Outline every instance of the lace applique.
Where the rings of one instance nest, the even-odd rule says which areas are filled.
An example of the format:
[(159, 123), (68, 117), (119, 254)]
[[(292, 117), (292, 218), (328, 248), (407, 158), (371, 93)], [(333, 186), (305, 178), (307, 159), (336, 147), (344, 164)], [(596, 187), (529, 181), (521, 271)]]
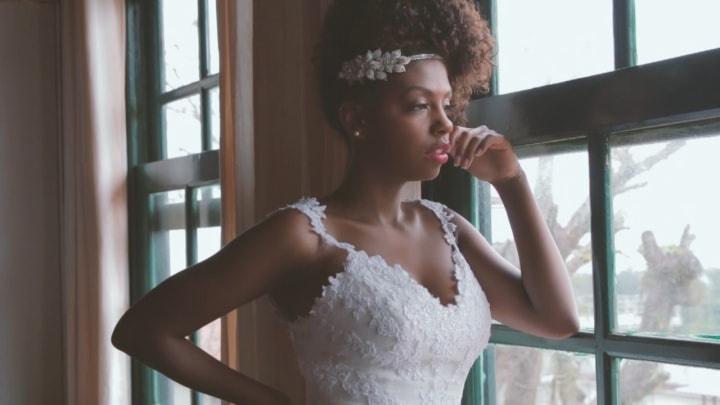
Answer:
[(312, 231), (318, 234), (324, 242), (348, 251), (343, 271), (329, 278), (308, 314), (287, 323), (301, 370), (306, 380), (307, 404), (361, 403), (389, 405), (398, 404), (459, 404), (466, 376), (473, 363), (488, 343), (491, 323), (490, 306), (483, 291), (456, 244), (456, 228), (449, 210), (441, 203), (420, 199), (420, 203), (434, 212), (441, 223), (445, 241), (451, 246), (454, 274), (457, 281), (457, 292), (454, 303), (445, 305), (399, 265), (389, 265), (380, 254), (372, 256), (348, 243), (338, 241), (326, 231), (323, 223), (325, 207), (312, 197), (303, 197), (298, 201), (283, 208), (296, 208), (309, 218)]
[(421, 198), (420, 203), (432, 210), (441, 221), (444, 232), (444, 237), (448, 244), (455, 247), (457, 240), (457, 227), (455, 223), (451, 222), (451, 220), (454, 216), (444, 204), (428, 200), (422, 199)]

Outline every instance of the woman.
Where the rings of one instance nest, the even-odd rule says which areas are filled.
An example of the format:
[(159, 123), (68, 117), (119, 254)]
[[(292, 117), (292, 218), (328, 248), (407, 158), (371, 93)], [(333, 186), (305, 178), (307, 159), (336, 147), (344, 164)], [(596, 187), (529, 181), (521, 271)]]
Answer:
[[(315, 60), (324, 110), (331, 125), (347, 140), (350, 156), (347, 173), (340, 187), (323, 198), (306, 197), (278, 210), (222, 248), (217, 254), (166, 280), (140, 300), (121, 319), (112, 338), (116, 346), (181, 383), (220, 398), (243, 404), (288, 404), (286, 396), (228, 368), (183, 338), (207, 323), (253, 299), (269, 294), (280, 315), (286, 320), (307, 386), (307, 404), (458, 404), (469, 368), (488, 343), (491, 318), (527, 333), (553, 339), (568, 337), (578, 331), (578, 319), (570, 281), (557, 247), (542, 217), (509, 141), (485, 126), (464, 128), (464, 110), (473, 91), (487, 92), (492, 65), (493, 39), (485, 21), (471, 0), (337, 0), (328, 10)], [(454, 165), (495, 186), (506, 207), (520, 256), (522, 272), (500, 256), (465, 218), (440, 203), (422, 199), (402, 201), (401, 191), (406, 182), (433, 179), (452, 156)]]

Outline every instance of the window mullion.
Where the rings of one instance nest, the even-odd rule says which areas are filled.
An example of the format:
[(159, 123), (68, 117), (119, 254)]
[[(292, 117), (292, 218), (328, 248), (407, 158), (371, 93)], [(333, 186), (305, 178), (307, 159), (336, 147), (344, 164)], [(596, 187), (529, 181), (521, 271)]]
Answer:
[(202, 146), (202, 151), (208, 151), (212, 149), (212, 131), (211, 108), (210, 91), (205, 87), (201, 92), (201, 113), (202, 119), (201, 126)]
[(209, 57), (208, 24), (207, 0), (198, 0), (198, 27), (199, 49), (199, 71), (201, 79), (206, 78), (208, 74)]
[[(199, 49), (200, 55), (199, 59), (200, 77), (202, 79), (206, 78), (208, 74), (209, 56), (208, 13), (207, 0), (198, 0), (198, 11)], [(204, 87), (201, 91), (201, 113), (202, 119), (201, 124), (202, 150), (206, 151), (211, 149), (211, 121), (210, 100), (208, 88)]]
[(200, 93), (203, 89), (207, 90), (218, 85), (219, 81), (219, 74), (214, 74), (199, 80), (158, 95), (158, 99), (161, 104), (165, 104), (193, 95)]
[(163, 65), (163, 21), (161, 17), (162, 13), (160, 1), (146, 2), (148, 10), (145, 21), (146, 29), (145, 33), (146, 37), (144, 41), (146, 48), (148, 87), (148, 128), (146, 144), (149, 150), (148, 157), (149, 161), (160, 160), (164, 158), (165, 152), (164, 126), (162, 103), (159, 97), (162, 91), (165, 79)]
[(617, 360), (608, 355), (605, 342), (611, 333), (615, 325), (614, 302), (614, 281), (613, 222), (611, 183), (612, 177), (608, 134), (599, 132), (590, 133), (588, 144), (591, 215), (591, 222), (593, 273), (593, 286), (595, 327), (597, 395), (597, 403), (602, 404), (618, 404)]
[(497, 402), (496, 398), (495, 361), (495, 345), (488, 345), (483, 354), (483, 372), (485, 376), (485, 381), (483, 385), (483, 391), (484, 389), (482, 400), (484, 405), (495, 405)]
[(635, 0), (613, 0), (613, 17), (615, 69), (619, 69), (636, 65), (637, 56), (635, 38)]
[[(186, 243), (185, 249), (186, 255), (186, 267), (194, 265), (197, 261), (197, 223), (196, 219), (197, 217), (196, 188), (189, 186), (185, 186), (185, 221), (186, 227), (185, 231), (186, 235), (185, 239)], [(199, 393), (193, 389), (191, 399), (192, 405), (196, 405), (200, 403)], [(196, 346), (198, 343), (198, 334), (196, 330), (191, 336), (191, 340)]]

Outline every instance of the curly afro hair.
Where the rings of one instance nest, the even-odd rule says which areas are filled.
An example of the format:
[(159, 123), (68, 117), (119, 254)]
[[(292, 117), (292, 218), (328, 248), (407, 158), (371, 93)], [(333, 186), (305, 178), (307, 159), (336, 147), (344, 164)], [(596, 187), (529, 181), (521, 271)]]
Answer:
[(330, 125), (340, 133), (345, 133), (338, 118), (338, 107), (348, 97), (354, 97), (372, 87), (368, 84), (350, 86), (338, 76), (342, 63), (362, 53), (379, 48), (385, 50), (401, 49), (404, 55), (420, 53), (436, 53), (444, 58), (453, 94), (452, 104), (456, 107), (450, 112), (450, 117), (456, 124), (463, 125), (467, 122), (465, 111), (470, 98), (475, 93), (488, 94), (492, 71), (495, 42), (486, 19), (481, 15), (477, 5), (471, 0), (337, 0), (327, 9), (321, 34), (313, 59), (324, 113)]

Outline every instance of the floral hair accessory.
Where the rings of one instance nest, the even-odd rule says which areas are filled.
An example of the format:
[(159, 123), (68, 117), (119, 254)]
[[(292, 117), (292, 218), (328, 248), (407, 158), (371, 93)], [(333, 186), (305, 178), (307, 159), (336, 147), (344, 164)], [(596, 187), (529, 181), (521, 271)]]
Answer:
[(361, 54), (350, 60), (343, 63), (338, 76), (351, 84), (357, 81), (361, 82), (366, 79), (371, 80), (387, 80), (387, 73), (398, 73), (405, 72), (405, 65), (415, 60), (430, 59), (438, 59), (443, 60), (441, 56), (434, 54), (418, 54), (404, 57), (399, 49), (389, 52), (382, 52), (379, 48), (374, 51), (368, 50), (365, 54)]

